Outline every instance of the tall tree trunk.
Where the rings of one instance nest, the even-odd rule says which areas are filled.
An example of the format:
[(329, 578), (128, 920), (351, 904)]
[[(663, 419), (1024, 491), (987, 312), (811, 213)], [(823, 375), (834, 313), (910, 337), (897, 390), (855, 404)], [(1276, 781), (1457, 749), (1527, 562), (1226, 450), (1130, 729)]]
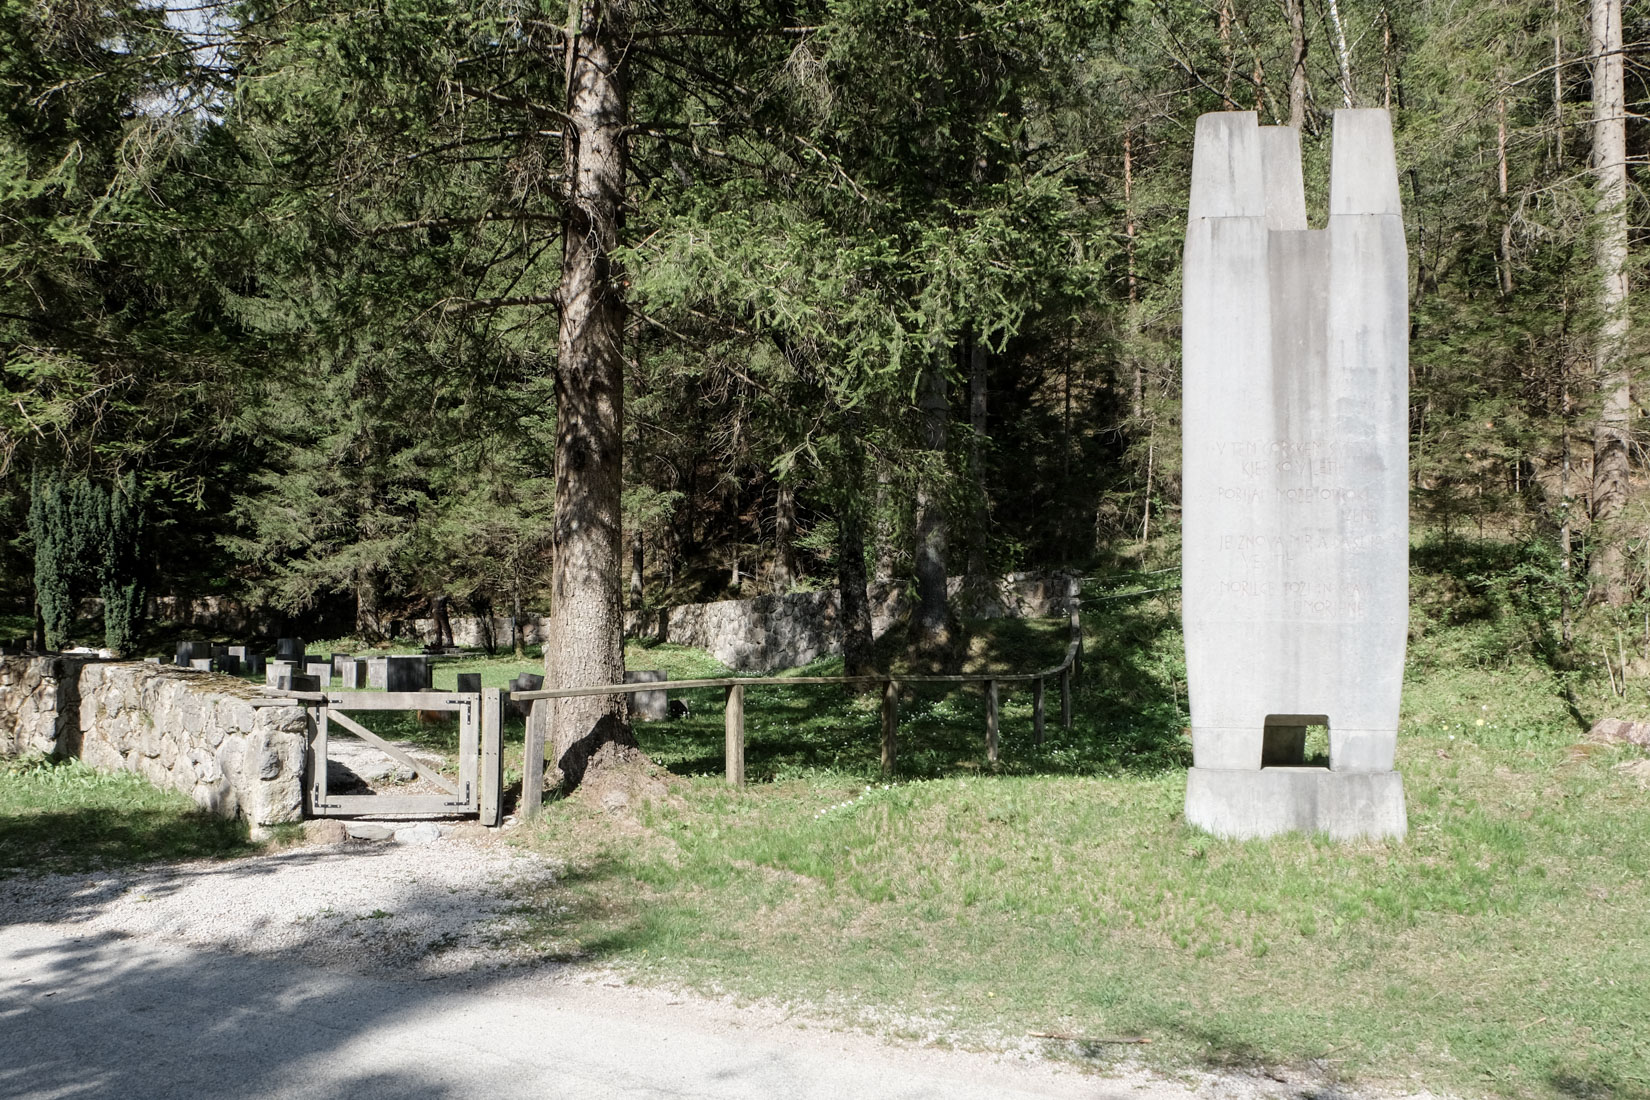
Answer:
[(1497, 97), (1497, 146), (1498, 192), (1501, 203), (1502, 223), (1500, 233), (1500, 285), (1503, 296), (1510, 297), (1514, 290), (1514, 280), (1512, 268), (1512, 235), (1511, 212), (1508, 204), (1509, 188), (1506, 105), (1506, 98), (1504, 94)]
[(519, 577), (513, 581), (512, 600), (512, 623), (511, 627), (514, 656), (518, 659), (524, 656), (524, 630), (522, 620), (522, 604)]
[(643, 607), (644, 587), (645, 544), (643, 532), (639, 525), (631, 534), (629, 595), (631, 609), (639, 610)]
[(1232, 95), (1232, 87), (1235, 65), (1235, 57), (1231, 40), (1232, 22), (1231, 0), (1222, 0), (1218, 14), (1218, 33), (1223, 60), (1222, 109), (1226, 111), (1235, 111), (1237, 107)]
[(1390, 9), (1384, 2), (1381, 7), (1382, 25), (1382, 40), (1383, 44), (1382, 55), (1382, 83), (1383, 87), (1382, 106), (1389, 111), (1392, 109), (1392, 84), (1393, 70), (1392, 27)]
[(877, 474), (876, 505), (877, 510), (875, 560), (875, 582), (880, 586), (891, 584), (894, 578), (894, 531), (892, 481), (892, 473), (885, 467), (881, 467)]
[[(581, 24), (569, 29), (567, 112), (564, 128), (569, 199), (564, 220), (560, 329), (556, 370), (556, 493), (553, 532), (552, 614), (544, 659), (548, 684), (565, 687), (620, 682), (624, 671), (621, 608), (622, 518), (623, 308), (612, 253), (619, 241), (626, 174), (626, 97), (618, 43), (624, 42), (623, 5), (580, 0), (570, 8)], [(552, 759), (564, 790), (578, 786), (594, 753), (610, 742), (634, 746), (621, 695), (555, 700), (551, 708)]]
[(1599, 534), (1590, 570), (1597, 595), (1616, 608), (1629, 601), (1625, 553), (1610, 525), (1625, 509), (1628, 495), (1628, 441), (1631, 379), (1625, 351), (1629, 320), (1627, 310), (1627, 188), (1624, 77), (1621, 0), (1592, 0), (1590, 22), (1593, 69), (1593, 167), (1596, 179), (1596, 263), (1598, 275), (1599, 327), (1594, 341), (1593, 368), (1601, 390), (1601, 407), (1595, 428), (1591, 506), (1592, 517)]
[(1350, 52), (1340, 14), (1337, 0), (1327, 0), (1333, 29), (1336, 40), (1337, 56), (1343, 93), (1344, 106), (1349, 109), (1354, 108), (1354, 101), (1350, 63)]
[(795, 579), (796, 570), (795, 557), (795, 492), (792, 486), (782, 483), (777, 488), (775, 510), (775, 552), (773, 570), (773, 580), (776, 591), (783, 593), (789, 590)]
[(988, 388), (987, 349), (978, 339), (970, 339), (969, 346), (970, 423), (969, 457), (975, 500), (975, 514), (969, 554), (968, 573), (979, 578), (985, 576), (988, 569), (988, 544), (989, 510), (983, 449), (987, 434)]
[(920, 384), (919, 402), (924, 446), (931, 453), (919, 478), (916, 496), (914, 577), (916, 584), (917, 607), (914, 624), (914, 638), (921, 647), (943, 647), (950, 641), (946, 573), (947, 529), (942, 476), (949, 418), (948, 379), (943, 365), (936, 354), (925, 369)]
[(367, 641), (377, 641), (382, 634), (379, 616), (377, 578), (373, 569), (363, 569), (356, 575), (356, 598), (355, 633), (358, 638)]
[(871, 611), (868, 598), (865, 547), (864, 453), (851, 419), (848, 437), (844, 439), (845, 460), (838, 516), (838, 533), (835, 553), (840, 602), (844, 673), (850, 677), (875, 672), (874, 643)]
[(1307, 43), (1305, 23), (1304, 0), (1285, 0), (1285, 11), (1290, 30), (1291, 46), (1290, 91), (1290, 108), (1289, 125), (1299, 131), (1304, 124), (1307, 90), (1307, 76), (1306, 67)]

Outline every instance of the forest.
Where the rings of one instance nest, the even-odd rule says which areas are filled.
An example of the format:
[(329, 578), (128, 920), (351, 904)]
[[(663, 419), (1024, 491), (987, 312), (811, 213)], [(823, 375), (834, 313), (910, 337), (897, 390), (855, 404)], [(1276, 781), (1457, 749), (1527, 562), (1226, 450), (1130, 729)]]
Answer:
[[(1172, 569), (1177, 561), (1179, 271), (1195, 117), (1242, 109), (1300, 129), (1313, 224), (1322, 225), (1333, 110), (1384, 106), (1393, 112), (1411, 265), (1411, 498), (1417, 547), (1494, 540), (1503, 569), (1566, 645), (1588, 622), (1637, 623), (1650, 579), (1642, 399), (1645, 124), (1650, 6), (1618, 0), (570, 0), (3, 0), (0, 11), (0, 362), (0, 594), (6, 634), (131, 648), (149, 595), (222, 596), (369, 639), (441, 599), (465, 611), (550, 611), (559, 634), (545, 654), (553, 677), (590, 679), (614, 667), (623, 609), (840, 584), (850, 628), (869, 580), (911, 585), (918, 638), (946, 634), (945, 578), (1025, 569)], [(97, 633), (76, 609), (97, 595), (106, 610)]]

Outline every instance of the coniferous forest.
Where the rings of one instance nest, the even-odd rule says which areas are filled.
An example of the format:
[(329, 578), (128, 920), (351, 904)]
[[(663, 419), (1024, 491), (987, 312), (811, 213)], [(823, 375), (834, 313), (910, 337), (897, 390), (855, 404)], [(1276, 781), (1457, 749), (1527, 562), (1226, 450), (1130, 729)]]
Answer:
[(592, 677), (615, 666), (622, 608), (895, 578), (912, 584), (920, 626), (943, 632), (945, 576), (1045, 567), (1170, 569), (1178, 559), (1178, 280), (1194, 121), (1208, 110), (1248, 110), (1301, 131), (1313, 224), (1322, 225), (1333, 110), (1381, 105), (1393, 110), (1411, 265), (1411, 462), (1415, 539), (1433, 552), (1487, 541), (1565, 643), (1591, 619), (1639, 619), (1650, 583), (1643, 374), (1649, 6), (1620, 0), (1040, 0), (572, 0), (4, 0), (0, 5), (0, 555), (5, 621), (55, 647), (75, 640), (74, 601), (103, 595), (110, 642), (130, 646), (146, 595), (221, 595), (368, 637), (440, 600), (479, 612), (533, 608), (554, 615), (550, 671)]

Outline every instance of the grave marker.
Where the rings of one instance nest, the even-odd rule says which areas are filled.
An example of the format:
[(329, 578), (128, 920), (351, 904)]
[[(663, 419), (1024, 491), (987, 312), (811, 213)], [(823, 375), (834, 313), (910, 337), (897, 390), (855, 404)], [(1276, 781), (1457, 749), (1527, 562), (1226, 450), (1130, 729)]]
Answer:
[[(630, 717), (647, 721), (661, 721), (669, 718), (669, 698), (666, 690), (629, 693), (627, 710)], [(668, 674), (662, 670), (626, 670), (623, 676), (623, 683), (655, 682), (668, 680)]]

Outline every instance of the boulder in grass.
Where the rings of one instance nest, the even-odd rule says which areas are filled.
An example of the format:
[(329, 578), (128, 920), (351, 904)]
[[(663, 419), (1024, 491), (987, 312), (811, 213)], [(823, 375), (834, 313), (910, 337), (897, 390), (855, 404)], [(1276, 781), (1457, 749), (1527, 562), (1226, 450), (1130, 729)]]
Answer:
[(1588, 741), (1604, 743), (1626, 743), (1650, 749), (1650, 722), (1637, 722), (1629, 720), (1605, 718), (1595, 723), (1588, 734)]

